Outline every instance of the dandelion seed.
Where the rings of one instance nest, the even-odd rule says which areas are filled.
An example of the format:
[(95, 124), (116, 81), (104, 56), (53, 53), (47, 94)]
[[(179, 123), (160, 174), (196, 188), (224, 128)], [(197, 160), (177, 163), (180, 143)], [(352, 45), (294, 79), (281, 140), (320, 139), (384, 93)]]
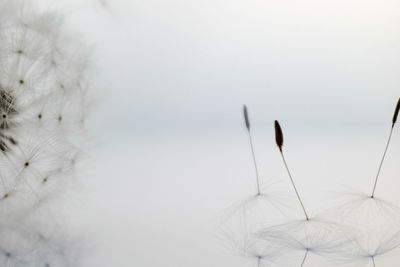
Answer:
[(301, 254), (297, 255), (297, 264), (301, 266), (305, 266), (307, 261), (311, 254), (327, 258), (333, 255), (343, 244), (347, 244), (352, 236), (353, 229), (344, 225), (340, 224), (317, 217), (312, 220), (298, 220), (278, 225), (267, 227), (261, 230), (257, 234), (257, 236), (269, 244), (275, 244), (282, 253), (282, 260), (294, 252), (300, 252)]
[[(266, 258), (269, 265), (273, 264), (272, 259), (277, 259), (279, 266), (299, 266), (303, 267), (312, 262), (316, 256), (335, 264), (334, 266), (375, 266), (391, 252), (400, 248), (400, 208), (374, 196), (379, 173), (387, 151), (400, 108), (400, 98), (393, 115), (391, 131), (375, 182), (373, 191), (371, 195), (352, 193), (352, 199), (334, 208), (332, 213), (324, 213), (331, 219), (327, 220), (315, 215), (311, 220), (307, 213), (295, 184), (283, 152), (284, 138), (282, 129), (278, 121), (274, 121), (275, 133), (275, 140), (280, 152), (287, 172), (305, 216), (306, 220), (291, 221), (280, 224), (274, 224), (266, 220), (263, 227), (257, 217), (248, 216), (249, 211), (254, 207), (255, 200), (262, 200), (264, 196), (254, 196), (240, 205), (241, 209), (236, 209), (233, 213), (239, 213), (243, 216), (238, 216), (242, 227), (238, 227), (237, 236), (229, 232), (229, 238), (233, 239), (244, 251), (243, 255), (252, 260), (254, 266), (262, 266)], [(262, 253), (257, 249), (247, 246), (256, 237), (264, 242), (262, 246), (268, 252)], [(243, 111), (246, 128), (249, 134), (251, 130), (247, 108), (245, 105)], [(284, 265), (287, 260), (293, 256), (294, 253), (297, 260), (295, 264)], [(255, 163), (254, 153), (250, 134), (250, 142)], [(275, 251), (279, 251), (278, 255), (273, 255)]]
[(374, 198), (376, 188), (379, 177), (383, 163), (385, 159), (390, 143), (394, 127), (396, 123), (400, 108), (400, 99), (399, 97), (394, 113), (392, 121), (392, 125), (390, 131), (390, 132), (386, 145), (378, 170), (375, 180), (375, 181), (373, 189), (371, 196), (371, 198)]
[(399, 234), (397, 232), (396, 234), (383, 237), (381, 240), (377, 240), (377, 246), (372, 250), (366, 249), (364, 245), (365, 240), (361, 239), (355, 239), (351, 241), (347, 244), (344, 244), (341, 251), (336, 254), (336, 263), (343, 265), (353, 266), (358, 263), (371, 264), (374, 266), (379, 266), (376, 264), (377, 258), (384, 260), (386, 258), (391, 256), (390, 253), (399, 248), (400, 244)]
[[(267, 225), (273, 224), (279, 222), (285, 222), (287, 218), (293, 211), (292, 204), (295, 200), (292, 196), (287, 194), (280, 186), (285, 187), (280, 183), (272, 183), (265, 188), (266, 192), (259, 196), (253, 195), (239, 202), (235, 205), (225, 211), (219, 224), (219, 236), (223, 243), (230, 250), (241, 256), (254, 264), (259, 261), (260, 266), (271, 266), (271, 263), (277, 258), (275, 246), (259, 241), (253, 233), (257, 233)], [(248, 252), (243, 254), (242, 249)]]
[(309, 218), (309, 217), (306, 211), (300, 196), (296, 187), (290, 171), (285, 158), (283, 152), (282, 148), (284, 139), (283, 136), (282, 130), (278, 121), (276, 119), (274, 123), (275, 129), (275, 131), (276, 143), (280, 151), (282, 158), (283, 161), (288, 174), (291, 182), (296, 194), (303, 211), (306, 219), (308, 222)]
[(247, 234), (241, 239), (234, 239), (231, 235), (227, 235), (225, 240), (229, 241), (227, 246), (229, 250), (234, 252), (238, 256), (239, 256), (247, 262), (251, 264), (251, 266), (270, 266), (274, 261), (277, 257), (279, 253), (278, 247), (268, 243), (260, 239), (256, 238), (251, 234)]

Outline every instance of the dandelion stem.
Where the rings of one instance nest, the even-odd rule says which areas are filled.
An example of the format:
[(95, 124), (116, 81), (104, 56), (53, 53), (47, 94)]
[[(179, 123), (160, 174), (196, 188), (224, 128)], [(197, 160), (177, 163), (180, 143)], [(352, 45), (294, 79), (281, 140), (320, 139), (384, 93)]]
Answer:
[(375, 181), (373, 190), (371, 196), (371, 198), (374, 198), (375, 191), (380, 172), (385, 158), (388, 148), (389, 147), (392, 135), (395, 124), (396, 124), (400, 109), (400, 97), (399, 99), (396, 106), (392, 120), (392, 126), (390, 132), (390, 133), (385, 149), (384, 153), (379, 166)]
[(252, 138), (250, 131), (250, 130), (248, 131), (249, 135), (249, 139), (252, 155), (255, 171), (257, 187), (257, 195), (259, 195), (261, 194), (260, 190), (260, 186), (259, 179), (258, 169), (255, 156), (253, 145)]
[(298, 199), (300, 203), (302, 208), (307, 221), (309, 220), (309, 217), (306, 211), (303, 203), (296, 187), (290, 171), (287, 163), (284, 156), (283, 151), (280, 151), (282, 158), (288, 174), (294, 189)]
[(375, 260), (374, 261), (374, 256), (371, 257), (373, 265), (375, 267), (376, 267)]
[(256, 161), (256, 159), (254, 151), (252, 138), (250, 128), (250, 123), (247, 108), (245, 104), (243, 107), (243, 113), (245, 121), (246, 128), (248, 132), (250, 145), (251, 149), (252, 155), (255, 171), (257, 187), (257, 195), (261, 195), (259, 178), (258, 169)]
[(307, 249), (305, 253), (300, 267), (303, 267), (309, 252), (309, 249)]
[(374, 198), (375, 191), (376, 189), (377, 183), (381, 170), (384, 160), (386, 156), (387, 151), (390, 144), (391, 139), (394, 127), (394, 123), (391, 128), (390, 133), (385, 149), (384, 153), (379, 166), (375, 181), (373, 189), (371, 196), (371, 198)]
[(261, 267), (261, 257), (257, 257), (257, 266), (260, 267)]
[(284, 156), (283, 151), (283, 147), (284, 139), (282, 129), (278, 121), (276, 120), (275, 119), (274, 125), (275, 131), (275, 135), (276, 143), (278, 147), (280, 152), (285, 166), (296, 194), (299, 201), (303, 210), (307, 221), (309, 220), (309, 218), (306, 211), (295, 184), (291, 174), (287, 163)]

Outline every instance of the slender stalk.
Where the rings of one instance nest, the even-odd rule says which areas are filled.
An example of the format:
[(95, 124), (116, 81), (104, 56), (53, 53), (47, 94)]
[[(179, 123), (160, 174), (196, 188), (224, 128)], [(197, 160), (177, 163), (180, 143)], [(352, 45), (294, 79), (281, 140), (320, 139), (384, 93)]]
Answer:
[(300, 204), (302, 208), (307, 221), (309, 220), (309, 217), (306, 211), (303, 203), (300, 196), (298, 191), (296, 187), (290, 171), (287, 163), (284, 156), (283, 151), (280, 151), (282, 158), (288, 174), (294, 189)]
[(300, 203), (304, 213), (307, 221), (309, 220), (309, 218), (302, 201), (300, 196), (296, 187), (290, 171), (287, 163), (284, 156), (283, 151), (283, 147), (284, 139), (282, 129), (278, 121), (276, 120), (275, 119), (274, 125), (275, 131), (275, 135), (276, 143), (278, 147), (280, 152), (285, 166), (296, 194), (298, 199)]
[(375, 267), (376, 267), (375, 260), (374, 261), (374, 256), (371, 257), (373, 265)]
[(381, 170), (384, 160), (386, 156), (387, 151), (390, 144), (391, 139), (394, 127), (394, 123), (391, 128), (389, 137), (385, 148), (384, 153), (379, 166), (375, 181), (373, 189), (371, 196), (371, 198), (374, 198), (374, 196), (378, 180)]
[(261, 267), (261, 258), (259, 255), (257, 258), (257, 266), (260, 267)]
[(247, 131), (248, 131), (250, 144), (252, 155), (255, 171), (257, 187), (257, 195), (261, 195), (260, 187), (258, 170), (256, 160), (254, 151), (252, 138), (250, 128), (250, 122), (246, 105), (244, 105), (243, 108), (243, 114)]
[(394, 127), (397, 121), (400, 110), (400, 98), (399, 98), (396, 106), (392, 120), (392, 126), (390, 132), (390, 133), (385, 149), (384, 153), (379, 166), (375, 181), (373, 190), (371, 196), (371, 198), (374, 198), (375, 191), (376, 189), (377, 183), (382, 166), (390, 143)]
[(303, 267), (309, 252), (309, 249), (307, 249), (304, 256), (300, 267)]
[(251, 148), (252, 155), (254, 166), (256, 178), (257, 188), (257, 195), (259, 195), (261, 194), (260, 190), (260, 186), (259, 179), (258, 169), (255, 156), (253, 145), (252, 138), (250, 131), (251, 130), (248, 130), (250, 146)]

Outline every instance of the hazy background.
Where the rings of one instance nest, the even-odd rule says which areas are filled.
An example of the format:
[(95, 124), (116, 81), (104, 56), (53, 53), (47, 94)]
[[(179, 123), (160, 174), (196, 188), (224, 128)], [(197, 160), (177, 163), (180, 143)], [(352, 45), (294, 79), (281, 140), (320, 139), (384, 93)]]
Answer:
[[(241, 1), (136, 0), (94, 1), (69, 1), (56, 7), (69, 10), (68, 24), (80, 32), (83, 38), (94, 44), (93, 61), (96, 67), (95, 84), (101, 84), (98, 108), (93, 110), (95, 125), (94, 132), (98, 144), (92, 153), (81, 209), (76, 212), (78, 220), (93, 237), (88, 265), (102, 267), (164, 267), (244, 266), (244, 261), (225, 248), (217, 233), (216, 226), (225, 209), (254, 193), (255, 183), (250, 151), (241, 112), (243, 103), (248, 105), (253, 130), (255, 148), (263, 187), (277, 180), (287, 185), (287, 194), (293, 194), (274, 143), (273, 120), (279, 119), (285, 133), (287, 157), (300, 191), (311, 214), (316, 214), (326, 206), (345, 185), (370, 194), (389, 130), (394, 107), (400, 94), (400, 16), (400, 1), (309, 0), (301, 1), (277, 1), (259, 0)], [(393, 139), (377, 190), (377, 196), (400, 203), (397, 190), (400, 185), (400, 129), (395, 129)], [(250, 260), (247, 266), (256, 266)]]

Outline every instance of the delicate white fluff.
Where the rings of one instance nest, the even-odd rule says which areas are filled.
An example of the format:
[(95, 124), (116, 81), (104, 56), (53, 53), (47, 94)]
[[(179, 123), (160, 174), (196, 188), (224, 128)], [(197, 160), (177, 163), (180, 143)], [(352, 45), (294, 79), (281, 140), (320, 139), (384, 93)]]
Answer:
[[(38, 220), (29, 225), (26, 216), (34, 214), (36, 209), (42, 209), (49, 198), (66, 189), (68, 184), (74, 180), (77, 162), (82, 158), (82, 153), (87, 142), (85, 134), (85, 123), (87, 118), (89, 83), (87, 68), (88, 62), (88, 53), (73, 38), (69, 38), (62, 26), (62, 18), (59, 14), (39, 11), (34, 4), (26, 1), (0, 0), (0, 170), (0, 266), (77, 266), (66, 258), (67, 253), (56, 245), (53, 235), (47, 236), (43, 233)], [(48, 215), (47, 224), (53, 219)]]

